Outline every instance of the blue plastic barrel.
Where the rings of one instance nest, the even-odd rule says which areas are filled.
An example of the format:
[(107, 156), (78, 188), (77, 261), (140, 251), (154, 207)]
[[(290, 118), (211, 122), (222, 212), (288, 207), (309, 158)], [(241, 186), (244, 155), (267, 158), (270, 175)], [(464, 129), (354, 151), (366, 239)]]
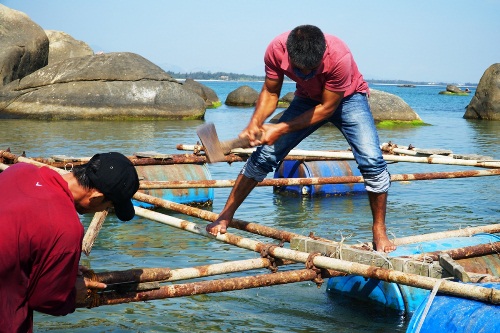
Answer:
[[(448, 332), (463, 333), (481, 333), (486, 332), (491, 333), (496, 332), (500, 332), (500, 306), (472, 300), (468, 299), (444, 295), (438, 293), (433, 299), (430, 307), (424, 319), (420, 328), (420, 333)], [(411, 319), (406, 332), (411, 333), (416, 333), (429, 298), (426, 298), (417, 309)], [(477, 285), (489, 288), (500, 289), (500, 283), (485, 283)]]
[[(327, 291), (334, 293), (339, 293), (343, 295), (366, 301), (370, 301), (380, 306), (393, 309), (410, 314), (414, 313), (418, 308), (426, 297), (430, 294), (429, 290), (393, 283), (382, 281), (377, 279), (365, 278), (361, 276), (348, 275), (348, 276), (330, 278), (327, 285)], [(456, 237), (405, 245), (398, 246), (397, 250), (389, 253), (388, 257), (393, 257), (413, 255), (430, 252), (446, 250), (500, 241), (500, 236), (489, 234), (478, 234), (471, 237)], [(499, 266), (500, 262), (498, 261), (492, 261), (488, 264)]]
[[(303, 161), (285, 160), (274, 174), (274, 178), (308, 178), (323, 177), (346, 176), (361, 176), (355, 161)], [(366, 192), (366, 190), (363, 183), (352, 183), (348, 184), (339, 184), (309, 185), (299, 186), (295, 185), (274, 187), (275, 193), (289, 194), (303, 196), (329, 196), (351, 194)]]
[[(198, 180), (211, 180), (211, 175), (206, 164), (175, 164), (171, 165), (155, 165), (135, 166), (140, 180), (153, 181), (175, 181)], [(188, 189), (162, 189), (140, 190), (146, 194), (174, 202), (184, 204), (207, 205), (211, 205), (214, 198), (214, 192), (213, 188), (190, 188)], [(150, 208), (154, 205), (134, 200), (134, 205), (145, 208)]]

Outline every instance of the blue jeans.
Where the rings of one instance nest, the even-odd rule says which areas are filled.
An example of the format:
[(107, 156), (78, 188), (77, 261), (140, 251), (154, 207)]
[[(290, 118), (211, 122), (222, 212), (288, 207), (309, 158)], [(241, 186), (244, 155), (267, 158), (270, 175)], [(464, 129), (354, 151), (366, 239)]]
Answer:
[[(242, 174), (257, 181), (262, 181), (268, 173), (276, 169), (283, 158), (304, 139), (325, 123), (330, 121), (341, 131), (351, 148), (359, 169), (364, 178), (367, 191), (379, 193), (387, 192), (390, 185), (390, 176), (387, 170), (387, 165), (382, 156), (378, 136), (368, 102), (367, 95), (359, 93), (343, 98), (335, 113), (329, 119), (309, 127), (283, 135), (272, 145), (264, 145), (259, 147), (250, 157), (242, 170)], [(281, 117), (279, 121), (287, 121), (316, 106), (320, 102), (296, 96), (288, 108)]]

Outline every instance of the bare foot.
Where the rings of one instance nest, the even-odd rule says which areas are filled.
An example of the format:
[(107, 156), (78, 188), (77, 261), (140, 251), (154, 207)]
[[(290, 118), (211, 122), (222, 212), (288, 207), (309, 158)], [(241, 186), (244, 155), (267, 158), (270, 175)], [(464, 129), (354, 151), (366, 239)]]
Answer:
[(390, 241), (386, 234), (385, 230), (376, 230), (374, 227), (373, 232), (373, 237), (374, 249), (377, 251), (382, 252), (389, 253), (395, 250), (396, 250), (396, 246)]
[(224, 219), (220, 219), (222, 220), (217, 220), (212, 223), (208, 224), (206, 227), (206, 231), (211, 234), (215, 236), (220, 232), (220, 234), (222, 234), (226, 233), (228, 224), (229, 224), (229, 221)]

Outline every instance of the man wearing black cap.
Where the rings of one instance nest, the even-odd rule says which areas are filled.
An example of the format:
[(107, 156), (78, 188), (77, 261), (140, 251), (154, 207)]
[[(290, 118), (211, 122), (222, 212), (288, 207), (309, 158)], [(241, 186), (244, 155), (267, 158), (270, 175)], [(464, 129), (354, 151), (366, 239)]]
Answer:
[(119, 220), (128, 221), (134, 217), (134, 209), (131, 199), (140, 186), (137, 173), (131, 162), (122, 154), (112, 152), (94, 155), (88, 163), (73, 168), (72, 172), (62, 176), (52, 169), (45, 167), (39, 168), (31, 164), (17, 163), (0, 173), (0, 286), (0, 332), (33, 332), (33, 310), (53, 315), (65, 315), (75, 310), (77, 300), (85, 299), (87, 288), (106, 288), (104, 284), (87, 280), (77, 275), (84, 230), (77, 213), (82, 214), (101, 211), (113, 207)]

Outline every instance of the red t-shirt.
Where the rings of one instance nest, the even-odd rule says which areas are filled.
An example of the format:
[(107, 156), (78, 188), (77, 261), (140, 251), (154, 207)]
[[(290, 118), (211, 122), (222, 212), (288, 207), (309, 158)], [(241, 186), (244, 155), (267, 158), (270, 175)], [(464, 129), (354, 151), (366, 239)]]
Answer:
[(53, 315), (65, 315), (74, 311), (76, 294), (75, 285), (84, 230), (74, 206), (73, 198), (65, 180), (56, 172), (46, 167), (39, 168), (30, 164), (18, 163), (0, 173), (0, 332), (31, 332), (33, 323), (33, 310)]
[(346, 97), (358, 92), (365, 93), (369, 92), (368, 86), (358, 68), (349, 49), (345, 43), (337, 37), (325, 34), (327, 47), (321, 64), (317, 70), (316, 76), (308, 80), (304, 80), (296, 76), (290, 63), (286, 46), (287, 39), (290, 32), (286, 32), (276, 37), (268, 46), (264, 57), (266, 76), (272, 79), (282, 79), (285, 75), (297, 83), (295, 95), (316, 100), (321, 102), (323, 89), (325, 89), (336, 92), (344, 92), (344, 96)]

